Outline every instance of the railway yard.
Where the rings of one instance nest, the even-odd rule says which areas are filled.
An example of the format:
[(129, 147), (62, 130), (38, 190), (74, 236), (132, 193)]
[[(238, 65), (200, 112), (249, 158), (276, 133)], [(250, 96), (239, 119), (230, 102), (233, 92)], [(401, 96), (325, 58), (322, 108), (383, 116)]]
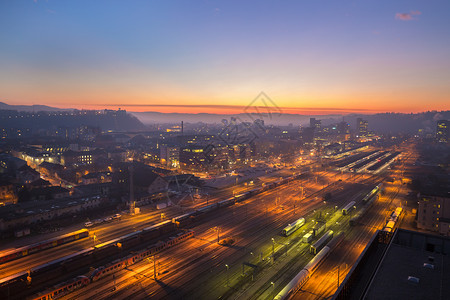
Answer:
[[(409, 191), (399, 176), (416, 160), (416, 154), (410, 144), (393, 150), (372, 150), (345, 158), (322, 167), (319, 163), (299, 169), (297, 175), (292, 175), (258, 188), (241, 188), (234, 197), (231, 190), (219, 192), (207, 202), (201, 201), (194, 207), (182, 211), (178, 206), (164, 209), (165, 219), (161, 219), (160, 212), (151, 211), (140, 215), (130, 216), (90, 229), (89, 237), (82, 238), (0, 264), (0, 298), (11, 299), (55, 299), (161, 299), (275, 299), (324, 299), (332, 296), (375, 232), (385, 227), (393, 210), (402, 205), (402, 200)], [(56, 267), (62, 269), (47, 281), (46, 276), (52, 272), (38, 267), (56, 259), (62, 259), (47, 268)], [(66, 262), (64, 258), (85, 251), (85, 258), (75, 258)], [(400, 157), (401, 162), (391, 169), (390, 164)], [(303, 271), (301, 282), (292, 280)], [(394, 176), (398, 179), (391, 181), (385, 179)], [(401, 216), (394, 226), (401, 225)]]

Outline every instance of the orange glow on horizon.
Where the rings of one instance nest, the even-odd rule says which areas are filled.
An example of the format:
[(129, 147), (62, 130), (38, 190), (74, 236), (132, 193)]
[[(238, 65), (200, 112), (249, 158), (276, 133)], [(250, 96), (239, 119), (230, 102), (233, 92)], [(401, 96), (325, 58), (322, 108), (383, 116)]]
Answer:
[[(204, 113), (211, 114), (239, 114), (248, 112), (253, 113), (258, 112), (254, 106), (226, 105), (144, 105), (96, 104), (80, 104), (76, 105), (66, 104), (56, 104), (57, 107), (67, 109), (69, 108), (91, 110), (96, 110), (111, 109), (116, 110), (120, 109), (132, 112), (148, 112), (171, 113), (177, 113), (200, 114)], [(417, 113), (427, 111), (431, 109), (385, 109), (381, 108), (377, 109), (359, 108), (354, 108), (348, 109), (344, 108), (320, 107), (273, 107), (257, 106), (258, 110), (262, 113), (285, 114), (314, 115), (350, 114), (354, 113), (359, 114), (370, 114), (390, 112), (403, 113)]]

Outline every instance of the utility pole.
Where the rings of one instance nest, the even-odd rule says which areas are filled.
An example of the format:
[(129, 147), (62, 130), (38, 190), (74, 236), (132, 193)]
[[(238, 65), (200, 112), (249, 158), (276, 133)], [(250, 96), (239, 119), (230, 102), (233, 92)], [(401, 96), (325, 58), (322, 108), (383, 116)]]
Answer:
[(216, 227), (217, 233), (217, 243), (221, 242), (220, 241), (220, 236), (219, 231), (220, 233), (220, 227), (218, 226)]
[(134, 215), (135, 209), (134, 193), (133, 174), (133, 162), (131, 162), (131, 164), (129, 168), (130, 180), (130, 205), (129, 210), (130, 208), (130, 214), (133, 215)]
[(337, 284), (337, 288), (339, 288), (339, 284), (340, 278), (339, 279), (340, 275), (340, 265), (338, 265), (338, 277)]
[(153, 260), (154, 274), (154, 279), (156, 282), (157, 277), (156, 272), (156, 258), (154, 254), (153, 256)]

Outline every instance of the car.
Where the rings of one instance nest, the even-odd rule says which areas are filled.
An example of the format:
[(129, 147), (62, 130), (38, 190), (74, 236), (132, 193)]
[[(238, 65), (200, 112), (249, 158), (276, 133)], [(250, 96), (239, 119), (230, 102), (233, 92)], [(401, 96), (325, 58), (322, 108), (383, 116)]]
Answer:
[(119, 214), (115, 214), (115, 216), (114, 214), (112, 218), (115, 219), (120, 219), (121, 217), (121, 215)]
[(219, 244), (225, 246), (234, 244), (235, 240), (233, 238), (229, 237), (221, 240), (220, 240)]
[(88, 221), (89, 222), (85, 222), (84, 225), (86, 227), (92, 227), (94, 224), (92, 222)]
[(106, 217), (104, 220), (104, 222), (110, 222), (114, 219), (111, 217)]

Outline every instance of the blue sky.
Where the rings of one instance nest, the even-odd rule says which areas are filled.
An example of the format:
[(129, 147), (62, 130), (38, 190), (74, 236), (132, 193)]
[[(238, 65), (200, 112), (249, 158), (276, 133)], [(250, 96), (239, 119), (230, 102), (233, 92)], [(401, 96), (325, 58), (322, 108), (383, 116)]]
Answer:
[(129, 104), (146, 105), (159, 105), (162, 112), (165, 104), (222, 105), (245, 105), (263, 90), (280, 106), (296, 108), (321, 107), (336, 107), (396, 111), (418, 111), (430, 109), (449, 109), (450, 84), (450, 1), (65, 1), (1, 1), (0, 9), (0, 100), (12, 104), (44, 104), (69, 107), (122, 106)]

